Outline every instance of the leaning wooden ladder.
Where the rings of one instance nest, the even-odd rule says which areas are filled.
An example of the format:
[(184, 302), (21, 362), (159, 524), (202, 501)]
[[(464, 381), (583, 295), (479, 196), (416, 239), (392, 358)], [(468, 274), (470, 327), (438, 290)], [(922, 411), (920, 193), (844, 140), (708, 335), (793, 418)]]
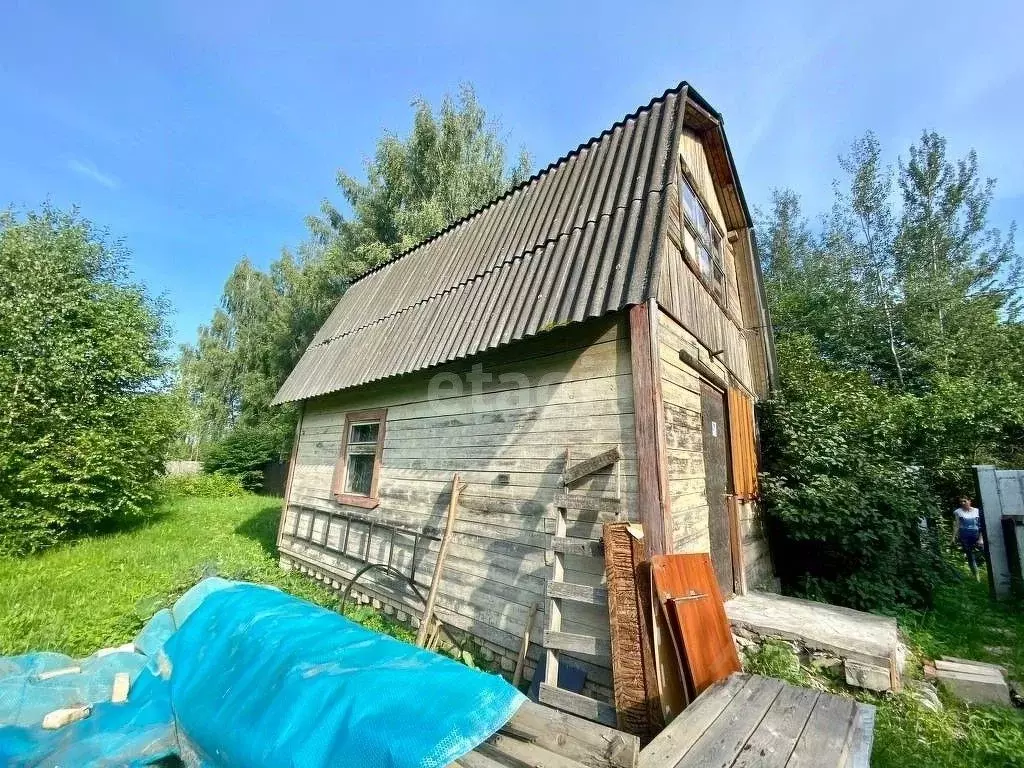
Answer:
[[(565, 556), (570, 555), (603, 558), (603, 548), (600, 538), (600, 514), (611, 506), (616, 510), (613, 520), (621, 517), (621, 492), (618, 488), (614, 497), (569, 492), (572, 485), (605, 468), (617, 464), (621, 457), (617, 447), (598, 455), (572, 465), (570, 451), (566, 451), (563, 490), (555, 499), (555, 515), (551, 548), (553, 556), (550, 576), (547, 585), (547, 627), (543, 636), (546, 659), (545, 677), (539, 686), (539, 699), (542, 703), (612, 727), (617, 725), (615, 708), (609, 704), (558, 687), (560, 663), (559, 652), (566, 651), (585, 655), (609, 657), (610, 649), (607, 640), (589, 635), (564, 632), (562, 628), (563, 604), (565, 600), (600, 606), (607, 606), (607, 592), (605, 588), (566, 582)], [(594, 514), (592, 534), (589, 538), (569, 537), (569, 510)]]

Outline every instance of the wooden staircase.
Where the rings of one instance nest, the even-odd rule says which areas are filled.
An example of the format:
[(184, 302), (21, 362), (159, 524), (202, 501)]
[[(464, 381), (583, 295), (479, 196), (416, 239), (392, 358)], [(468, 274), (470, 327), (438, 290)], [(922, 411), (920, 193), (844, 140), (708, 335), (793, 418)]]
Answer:
[(539, 702), (614, 728), (617, 724), (615, 708), (610, 704), (558, 687), (561, 652), (609, 658), (611, 646), (606, 639), (584, 634), (566, 632), (562, 630), (563, 600), (607, 608), (607, 589), (600, 587), (566, 582), (566, 555), (599, 558), (603, 569), (602, 525), (605, 521), (622, 519), (620, 487), (613, 496), (571, 492), (571, 487), (600, 470), (618, 464), (621, 455), (617, 447), (572, 465), (571, 452), (567, 450), (563, 475), (563, 490), (555, 498), (555, 515), (551, 543), (551, 571), (546, 588), (547, 622), (543, 637), (546, 659), (545, 677), (539, 687)]

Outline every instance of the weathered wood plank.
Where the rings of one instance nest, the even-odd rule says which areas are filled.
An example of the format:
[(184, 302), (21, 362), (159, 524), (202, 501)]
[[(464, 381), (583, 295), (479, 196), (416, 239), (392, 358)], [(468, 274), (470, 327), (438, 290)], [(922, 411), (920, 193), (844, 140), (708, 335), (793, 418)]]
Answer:
[(544, 635), (544, 647), (550, 650), (559, 650), (595, 656), (606, 657), (610, 655), (610, 644), (607, 638), (571, 633), (561, 631), (545, 630)]
[(550, 545), (551, 549), (557, 552), (574, 555), (598, 557), (603, 555), (603, 542), (590, 540), (570, 538), (562, 536), (553, 536)]
[(854, 734), (857, 714), (856, 702), (836, 696), (823, 695), (818, 698), (786, 767), (788, 768), (840, 768), (846, 764)]
[(699, 737), (676, 767), (681, 768), (709, 768), (713, 766), (731, 766), (752, 733), (759, 725), (784, 686), (784, 682), (770, 678), (755, 677), (736, 695), (710, 727)]
[(507, 760), (507, 764), (529, 766), (533, 768), (587, 768), (585, 765), (571, 758), (536, 745), (526, 742), (499, 733), (491, 736), (475, 750), (480, 753), (492, 757), (497, 760)]
[(553, 502), (554, 506), (570, 510), (601, 512), (616, 514), (622, 509), (621, 502), (618, 498), (603, 498), (588, 494), (560, 492), (553, 495)]
[(709, 688), (680, 715), (674, 720), (641, 752), (639, 764), (640, 768), (664, 768), (677, 765), (697, 740), (721, 714), (731, 701), (749, 682), (750, 677), (742, 674), (735, 674)]
[(751, 736), (734, 764), (734, 768), (784, 768), (801, 734), (819, 695), (817, 691), (795, 686), (785, 686)]
[(500, 760), (476, 750), (474, 750), (461, 757), (455, 762), (449, 765), (449, 768), (509, 768), (508, 762)]
[[(557, 461), (561, 470), (564, 456), (563, 436), (556, 433), (547, 433), (542, 435), (528, 435), (538, 442), (526, 442), (517, 437), (488, 445), (475, 442), (468, 446), (466, 438), (456, 442), (444, 436), (424, 441), (424, 445), (408, 446), (407, 442), (385, 442), (384, 454), (386, 458), (397, 460), (421, 459), (434, 457), (452, 460), (479, 462), (490, 460), (528, 460), (552, 462)], [(635, 459), (632, 446), (622, 447), (606, 442), (584, 441), (578, 451), (582, 454), (593, 453), (595, 458), (613, 450), (618, 451), (620, 458)], [(331, 455), (332, 459), (338, 454), (335, 450)]]
[(616, 718), (614, 709), (611, 705), (568, 691), (553, 686), (546, 683), (541, 683), (539, 689), (539, 698), (541, 703), (553, 706), (580, 717), (611, 727), (616, 726)]
[(502, 731), (564, 755), (594, 768), (636, 768), (639, 760), (639, 738), (604, 725), (577, 717), (565, 712), (527, 701)]
[[(443, 416), (427, 415), (390, 420), (388, 437), (398, 440), (427, 438), (449, 434), (454, 439), (473, 436), (503, 436), (554, 433), (567, 436), (578, 435), (584, 424), (591, 425), (598, 430), (625, 431), (634, 419), (632, 398), (614, 400), (593, 400), (552, 405), (539, 405), (491, 411), (479, 411), (471, 410), (466, 413)], [(334, 431), (340, 428), (340, 422), (309, 429), (310, 435), (317, 429)]]
[(551, 581), (547, 586), (548, 597), (559, 598), (599, 606), (607, 606), (607, 589), (600, 587), (588, 586), (563, 582)]
[(563, 483), (568, 486), (583, 478), (596, 472), (611, 466), (624, 457), (617, 446), (566, 468), (563, 474)]
[[(385, 449), (403, 450), (432, 449), (441, 443), (445, 449), (467, 448), (514, 448), (525, 451), (543, 450), (550, 446), (553, 453), (564, 452), (564, 445), (574, 445), (584, 449), (604, 450), (616, 443), (624, 432), (628, 434), (632, 430), (633, 418), (632, 413), (615, 413), (606, 415), (549, 418), (527, 430), (526, 424), (511, 424), (507, 421), (463, 427), (455, 426), (443, 426), (415, 430), (399, 429), (397, 434), (389, 430), (385, 439)], [(321, 439), (325, 443), (341, 443), (336, 428), (327, 428), (330, 432)], [(620, 446), (625, 455), (633, 448), (630, 443)], [(474, 432), (475, 427), (491, 426), (488, 432)]]

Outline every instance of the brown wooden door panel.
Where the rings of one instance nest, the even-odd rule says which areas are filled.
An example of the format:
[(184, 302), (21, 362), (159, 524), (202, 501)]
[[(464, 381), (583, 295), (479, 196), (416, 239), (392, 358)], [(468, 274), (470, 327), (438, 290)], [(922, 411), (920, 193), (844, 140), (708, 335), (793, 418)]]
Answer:
[(739, 660), (717, 582), (717, 576), (707, 553), (654, 556), (651, 562), (654, 587), (676, 641), (689, 691), (694, 698), (714, 683), (741, 669)]
[(734, 591), (733, 561), (728, 502), (730, 490), (730, 450), (724, 393), (702, 380), (701, 387), (702, 423), (706, 492), (709, 514), (709, 531), (711, 559), (722, 595), (731, 596)]

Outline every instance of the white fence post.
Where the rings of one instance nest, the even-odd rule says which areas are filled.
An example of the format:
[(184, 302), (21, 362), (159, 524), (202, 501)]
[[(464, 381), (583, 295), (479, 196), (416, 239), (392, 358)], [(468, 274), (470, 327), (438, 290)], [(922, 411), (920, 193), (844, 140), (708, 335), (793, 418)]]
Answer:
[(996, 468), (991, 465), (976, 465), (974, 468), (984, 524), (985, 549), (990, 588), (990, 592), (995, 599), (1004, 599), (1011, 594), (1011, 576), (1002, 526), (1003, 506)]

